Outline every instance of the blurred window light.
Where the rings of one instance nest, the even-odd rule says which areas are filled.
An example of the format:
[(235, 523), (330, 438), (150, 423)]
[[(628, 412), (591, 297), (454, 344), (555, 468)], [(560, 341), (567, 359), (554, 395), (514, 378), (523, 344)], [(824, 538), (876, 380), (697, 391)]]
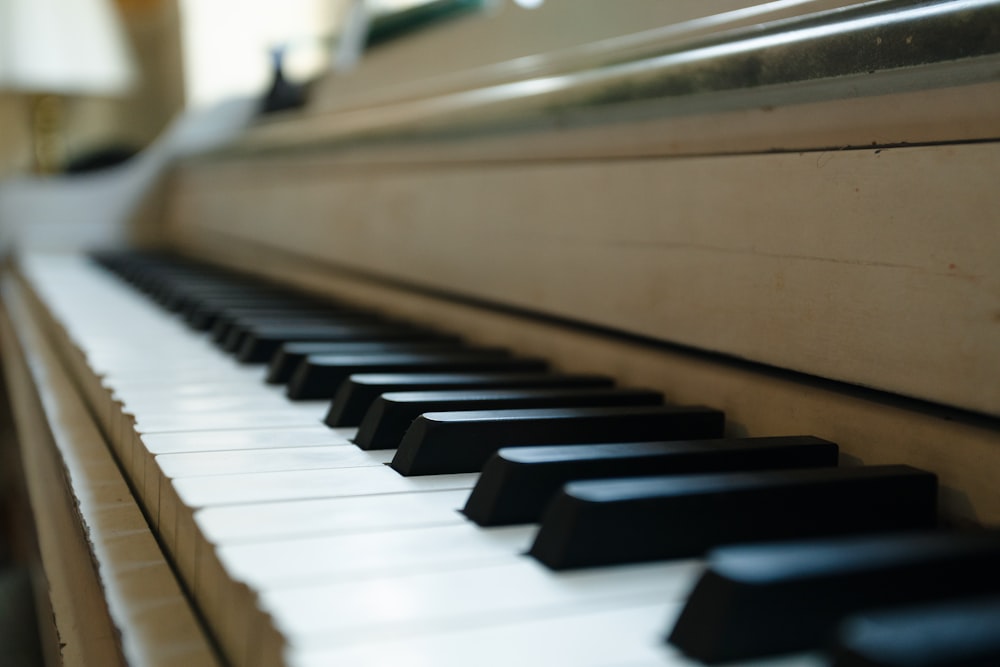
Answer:
[(135, 73), (130, 53), (113, 7), (107, 0), (0, 0), (0, 88), (28, 92), (76, 94), (118, 94), (126, 92), (135, 81)]
[(268, 89), (272, 77), (270, 54), (275, 47), (287, 47), (287, 75), (294, 80), (302, 80), (316, 75), (326, 67), (329, 61), (327, 40), (334, 30), (342, 3), (329, 0), (285, 0), (279, 4), (271, 0), (180, 0), (187, 101), (192, 108), (210, 106), (229, 98), (261, 95)]

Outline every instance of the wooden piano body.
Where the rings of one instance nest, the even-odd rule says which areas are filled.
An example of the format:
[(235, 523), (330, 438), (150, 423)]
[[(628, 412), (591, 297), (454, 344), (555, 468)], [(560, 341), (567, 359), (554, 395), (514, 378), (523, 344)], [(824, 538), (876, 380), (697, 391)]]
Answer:
[[(1000, 190), (995, 186), (1000, 169), (1000, 5), (994, 2), (818, 2), (634, 4), (634, 14), (538, 55), (529, 30), (516, 46), (486, 36), (489, 19), (525, 26), (526, 16), (476, 17), (377, 53), (353, 75), (324, 81), (312, 108), (262, 121), (234, 146), (177, 164), (135, 227), (136, 239), (459, 332), (470, 339), (545, 357), (561, 370), (611, 373), (624, 385), (655, 387), (677, 402), (707, 404), (726, 410), (730, 435), (812, 434), (838, 442), (847, 458), (866, 463), (903, 462), (935, 471), (941, 480), (941, 508), (950, 521), (995, 525), (1000, 519), (993, 473), (1000, 464), (1000, 343)], [(121, 591), (130, 588), (126, 563), (116, 572), (113, 544), (79, 491), (72, 491), (59, 526), (82, 512), (88, 536), (71, 542), (97, 562), (89, 586), (114, 593), (102, 612), (73, 606), (73, 578), (58, 574), (59, 529), (41, 519), (41, 496), (32, 499), (61, 635), (88, 615), (99, 626), (80, 631), (81, 654), (63, 654), (69, 664), (103, 654), (123, 663), (170, 664), (168, 646), (196, 625), (189, 610), (154, 650), (140, 647), (152, 628)], [(29, 360), (4, 364), (10, 385), (27, 396), (34, 385), (44, 412), (73, 412), (76, 425), (87, 422), (87, 391), (74, 398), (70, 387), (88, 382), (81, 361), (61, 350), (72, 337), (52, 320), (23, 272), (5, 282), (4, 357)], [(74, 477), (75, 465), (60, 443), (75, 430), (36, 423), (53, 441), (47, 475)], [(446, 55), (471, 33), (483, 44), (467, 62)], [(101, 440), (98, 420), (75, 429), (82, 442)], [(18, 408), (18, 427), (41, 414), (27, 397)], [(556, 8), (543, 6), (531, 20), (558, 27)], [(116, 477), (111, 457), (94, 452), (106, 474)], [(162, 587), (173, 595), (184, 586), (164, 577)], [(22, 450), (26, 469), (35, 454)]]

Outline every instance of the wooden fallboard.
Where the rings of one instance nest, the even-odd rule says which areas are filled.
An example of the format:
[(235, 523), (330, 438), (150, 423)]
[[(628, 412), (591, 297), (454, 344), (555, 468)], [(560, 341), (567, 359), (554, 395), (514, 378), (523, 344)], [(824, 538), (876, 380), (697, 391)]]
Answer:
[(522, 309), (1000, 416), (1000, 343), (1000, 188), (1000, 144), (990, 142), (903, 148), (678, 158), (430, 165), (422, 167), (348, 165), (316, 157), (187, 164), (175, 174), (168, 215), (175, 244), (202, 251), (242, 243), (405, 284)]

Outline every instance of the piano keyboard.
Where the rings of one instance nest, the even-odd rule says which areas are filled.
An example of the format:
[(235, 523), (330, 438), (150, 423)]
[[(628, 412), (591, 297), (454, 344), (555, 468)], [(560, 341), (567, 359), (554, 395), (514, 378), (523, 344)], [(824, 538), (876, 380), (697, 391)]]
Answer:
[[(84, 257), (28, 257), (22, 260), (21, 271), (86, 366), (86, 395), (149, 521), (228, 661), (235, 665), (466, 665), (697, 666), (665, 640), (706, 563), (699, 556), (554, 571), (528, 555), (540, 530), (536, 523), (481, 528), (460, 513), (479, 477), (478, 470), (416, 475), (399, 474), (399, 454), (391, 449), (362, 449), (354, 444), (355, 427), (326, 427), (330, 399), (289, 401), (284, 385), (266, 383), (267, 364), (242, 364), (219, 351), (211, 334), (198, 330)], [(734, 663), (767, 667), (809, 667), (828, 664), (824, 653), (813, 652)], [(894, 519), (885, 528), (916, 528), (925, 523)], [(429, 373), (450, 373), (448, 362), (434, 363)], [(605, 410), (647, 412), (661, 408), (611, 408)]]

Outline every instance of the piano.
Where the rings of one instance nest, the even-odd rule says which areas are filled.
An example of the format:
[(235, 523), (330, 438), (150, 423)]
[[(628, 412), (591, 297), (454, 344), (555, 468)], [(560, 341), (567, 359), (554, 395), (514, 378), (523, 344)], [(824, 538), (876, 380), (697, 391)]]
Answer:
[[(845, 626), (837, 649), (829, 620), (819, 642), (727, 653), (737, 640), (714, 632), (694, 597), (732, 563), (807, 570), (812, 548), (854, 556), (881, 539), (924, 556), (940, 538), (982, 555), (1000, 518), (993, 471), (1000, 469), (1000, 273), (1000, 143), (1000, 3), (993, 0), (809, 0), (615, 3), (551, 0), (534, 10), (503, 3), (373, 51), (356, 70), (320, 80), (306, 109), (264, 117), (234, 144), (175, 164), (131, 225), (134, 253), (54, 256), (23, 252), (3, 272), (0, 338), (40, 567), (42, 617), (52, 665), (573, 665), (694, 667), (704, 661), (776, 667), (914, 664), (870, 658), (864, 617)], [(447, 434), (461, 422), (488, 457), (500, 446), (510, 464), (586, 446), (679, 440), (806, 437), (805, 445), (836, 443), (840, 465), (813, 470), (697, 473), (654, 478), (660, 468), (606, 482), (598, 470), (563, 488), (543, 517), (483, 527), (470, 498), (487, 486), (483, 462), (422, 470), (434, 429)], [(549, 548), (587, 520), (566, 507), (584, 497), (626, 499), (662, 483), (756, 502), (753, 488), (800, 484), (807, 499), (817, 484), (790, 481), (883, 475), (907, 479), (890, 494), (841, 493), (842, 512), (808, 504), (805, 523), (741, 532), (762, 517), (705, 514), (725, 535), (665, 557), (649, 536), (668, 531), (664, 513), (602, 523), (595, 542), (636, 550), (627, 556)], [(334, 367), (399, 376), (407, 363), (438, 378), (493, 374), (512, 360), (526, 385), (472, 392), (485, 407), (404, 412), (414, 392), (390, 392), (375, 402), (403, 414), (399, 450), (371, 447), (374, 401), (361, 420), (331, 418), (336, 385), (308, 382)], [(653, 437), (630, 422), (610, 435), (599, 430), (625, 414), (656, 420), (674, 407), (609, 404), (627, 398), (698, 407), (724, 431)], [(488, 432), (475, 419), (548, 420), (563, 410), (593, 417), (595, 426), (543, 436)], [(990, 577), (968, 583), (958, 574), (928, 603), (963, 593), (998, 593)], [(554, 375), (584, 383), (553, 399)], [(945, 637), (935, 647), (982, 646), (987, 640)], [(276, 382), (279, 354), (298, 359)], [(928, 643), (948, 624), (924, 621)], [(679, 535), (701, 534), (681, 513)], [(819, 602), (790, 617), (821, 617)], [(335, 338), (366, 327), (374, 339)], [(274, 347), (257, 359), (252, 336)], [(891, 612), (887, 627), (912, 627)]]

